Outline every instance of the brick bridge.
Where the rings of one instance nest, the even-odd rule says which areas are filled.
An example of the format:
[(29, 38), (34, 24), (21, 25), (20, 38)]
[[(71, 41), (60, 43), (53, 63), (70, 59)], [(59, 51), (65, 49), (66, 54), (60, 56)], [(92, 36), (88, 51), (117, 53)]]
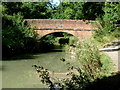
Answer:
[(91, 37), (94, 30), (98, 29), (96, 28), (94, 28), (93, 24), (97, 21), (89, 21), (85, 20), (87, 21), (77, 20), (71, 20), (55, 19), (25, 19), (25, 21), (29, 22), (30, 26), (35, 27), (35, 31), (41, 36), (39, 37), (42, 37), (49, 34), (57, 32), (66, 32), (70, 34), (71, 34), (76, 37), (80, 40), (87, 39)]

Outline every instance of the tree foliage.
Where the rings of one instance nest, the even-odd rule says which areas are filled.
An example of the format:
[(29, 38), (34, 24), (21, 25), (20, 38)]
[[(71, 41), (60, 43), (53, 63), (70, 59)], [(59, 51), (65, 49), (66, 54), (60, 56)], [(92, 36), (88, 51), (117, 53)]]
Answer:
[[(59, 6), (53, 9), (54, 12), (52, 14), (52, 18), (57, 19), (81, 19), (82, 17), (81, 18), (82, 14), (81, 12), (83, 3), (79, 2), (74, 2), (76, 3), (70, 2), (61, 2)], [(76, 14), (76, 12), (77, 12), (77, 13)]]
[(19, 13), (23, 16), (24, 20), (25, 18), (30, 19), (41, 19), (39, 18), (43, 19), (48, 18), (50, 17), (50, 13), (48, 11), (48, 4), (50, 3), (46, 2), (11, 2), (7, 3), (9, 2), (4, 2), (3, 5), (6, 9), (3, 13), (7, 13), (5, 14), (11, 15)]
[[(39, 2), (41, 3), (33, 2), (24, 2), (26, 3), (20, 2), (5, 2), (1, 4), (2, 10), (2, 28), (2, 33), (3, 41), (2, 39), (3, 53), (3, 57), (6, 57), (18, 54), (29, 53), (34, 51), (35, 50), (37, 41), (36, 36), (37, 34), (29, 27), (28, 23), (23, 20), (26, 18), (34, 18), (32, 19), (41, 18), (48, 18), (50, 14), (49, 15), (47, 10), (48, 8), (48, 3), (46, 2)], [(7, 51), (7, 55), (6, 53)]]
[[(7, 50), (8, 55), (11, 55), (16, 53), (17, 54), (25, 51), (27, 52), (26, 50), (26, 45), (29, 41), (30, 40), (32, 39), (33, 42), (35, 39), (33, 39), (35, 36), (33, 29), (30, 29), (27, 24), (23, 19), (23, 17), (18, 14), (13, 16), (5, 15), (3, 16), (2, 19), (3, 20), (2, 25), (3, 25), (2, 32), (2, 37), (3, 41), (2, 39), (3, 50), (3, 54), (4, 56)], [(27, 46), (30, 50), (30, 47), (34, 46), (31, 44), (31, 46)]]
[[(97, 26), (100, 27), (98, 26), (103, 27), (99, 29), (101, 30), (99, 30), (95, 33), (95, 37), (96, 39), (99, 35), (100, 39), (104, 36), (111, 34), (115, 32), (115, 35), (114, 36), (118, 38), (119, 36), (120, 38), (119, 32), (120, 34), (119, 28), (116, 27), (116, 23), (120, 23), (120, 8), (119, 10), (120, 6), (120, 2), (105, 2), (105, 6), (103, 8), (104, 14), (101, 18), (99, 17), (96, 19), (100, 21), (99, 23), (101, 24)], [(104, 41), (103, 39), (102, 41)]]
[(105, 3), (105, 7), (103, 9), (105, 13), (103, 17), (102, 16), (104, 27), (103, 26), (104, 30), (104, 31), (109, 32), (116, 30), (116, 28), (114, 24), (118, 21), (120, 20), (120, 15), (119, 17), (120, 9), (119, 11), (120, 3)]
[(83, 7), (82, 14), (83, 12), (83, 18), (86, 20), (94, 20), (98, 17), (102, 17), (103, 14), (104, 16), (104, 12), (102, 8), (104, 7), (104, 2), (86, 2)]
[(82, 20), (80, 19), (87, 20), (85, 19), (90, 20), (96, 20), (94, 19), (98, 16), (102, 16), (104, 13), (102, 9), (102, 8), (104, 5), (104, 3), (100, 3), (94, 2), (95, 3), (85, 2), (61, 2), (59, 6), (53, 9), (52, 17), (56, 19), (75, 19)]

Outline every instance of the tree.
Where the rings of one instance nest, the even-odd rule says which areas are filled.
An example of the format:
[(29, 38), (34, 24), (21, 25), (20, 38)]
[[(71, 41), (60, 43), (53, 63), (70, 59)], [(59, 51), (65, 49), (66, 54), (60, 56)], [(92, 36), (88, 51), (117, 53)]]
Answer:
[[(28, 23), (23, 20), (26, 18), (49, 18), (49, 14), (50, 16), (48, 9), (50, 6), (49, 2), (38, 2), (40, 3), (34, 2), (25, 2), (27, 3), (21, 2), (3, 2), (1, 6), (2, 8), (2, 27), (3, 25), (2, 32), (2, 39), (3, 53), (3, 57), (6, 57), (18, 54), (24, 53), (28, 53), (33, 52), (36, 48), (37, 39), (36, 38), (36, 33), (32, 30), (34, 29), (29, 28)], [(6, 54), (7, 51), (7, 56)]]
[(98, 17), (102, 17), (100, 16), (104, 15), (104, 11), (101, 9), (104, 7), (104, 3), (102, 2), (86, 2), (83, 6), (83, 10), (82, 11), (83, 15), (83, 19), (88, 20), (94, 20)]
[(6, 10), (2, 12), (5, 13), (9, 15), (17, 14), (18, 13), (22, 13), (20, 14), (24, 17), (23, 18), (38, 19), (36, 18), (41, 19), (39, 18), (43, 19), (48, 18), (50, 17), (50, 13), (48, 12), (49, 4), (51, 3), (47, 2), (3, 2), (3, 6), (7, 9)]
[(92, 2), (93, 3), (87, 2), (61, 2), (59, 6), (54, 8), (53, 11), (52, 16), (54, 17), (52, 18), (59, 19), (73, 19), (82, 20), (80, 19), (85, 20), (95, 20), (97, 16), (100, 16), (101, 17), (104, 13), (102, 9), (104, 7), (104, 3)]
[(99, 34), (100, 37), (100, 35), (103, 36), (101, 35), (111, 34), (113, 32), (118, 30), (119, 33), (119, 30), (117, 29), (115, 24), (118, 23), (119, 23), (120, 19), (120, 12), (119, 14), (120, 10), (119, 7), (120, 9), (120, 2), (105, 2), (105, 6), (103, 7), (104, 15), (101, 17), (99, 17), (96, 19), (100, 21), (100, 26), (101, 24), (102, 28), (99, 28), (101, 29), (97, 31), (96, 36), (97, 38)]
[(105, 13), (103, 17), (102, 18), (103, 23), (104, 27), (102, 28), (104, 28), (104, 32), (111, 32), (115, 30), (116, 30), (116, 28), (114, 24), (115, 23), (119, 21), (120, 21), (120, 8), (119, 10), (120, 6), (120, 2), (116, 3), (112, 2), (107, 2), (106, 1), (105, 6), (103, 9)]
[[(24, 53), (25, 50), (27, 53), (26, 48), (27, 47), (25, 47), (28, 41), (32, 39), (27, 39), (29, 38), (33, 38), (32, 41), (33, 42), (35, 42), (35, 35), (33, 29), (31, 29), (29, 28), (27, 23), (23, 20), (23, 17), (18, 14), (16, 16), (14, 13), (14, 16), (6, 15), (7, 14), (3, 15), (2, 20), (2, 39), (3, 53), (3, 57), (9, 56), (10, 54), (10, 56), (16, 54)], [(26, 46), (30, 48), (31, 47), (33, 48), (33, 46), (28, 46)], [(6, 54), (7, 51), (7, 56)]]
[[(61, 2), (59, 6), (53, 9), (54, 12), (52, 14), (53, 18), (56, 19), (81, 19), (82, 17), (82, 12), (81, 14), (82, 6), (84, 3), (82, 2), (73, 2), (75, 3), (71, 2)], [(76, 12), (77, 12), (77, 13), (76, 14)]]

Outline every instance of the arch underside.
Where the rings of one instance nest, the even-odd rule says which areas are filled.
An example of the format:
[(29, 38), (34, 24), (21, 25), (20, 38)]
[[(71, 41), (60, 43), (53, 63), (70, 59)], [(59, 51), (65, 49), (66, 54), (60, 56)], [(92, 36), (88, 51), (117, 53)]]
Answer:
[(41, 36), (39, 37), (43, 37), (49, 34), (55, 33), (58, 32), (65, 32), (70, 34), (74, 36), (80, 40), (87, 39), (91, 37), (92, 35), (92, 31), (82, 31), (68, 30), (35, 30), (35, 32), (36, 32)]

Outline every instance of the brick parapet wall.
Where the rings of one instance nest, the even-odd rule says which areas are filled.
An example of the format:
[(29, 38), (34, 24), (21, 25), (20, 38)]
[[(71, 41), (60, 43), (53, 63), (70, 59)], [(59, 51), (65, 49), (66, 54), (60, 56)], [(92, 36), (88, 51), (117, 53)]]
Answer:
[(31, 26), (35, 26), (37, 30), (38, 29), (68, 29), (77, 30), (81, 29), (92, 30), (97, 28), (94, 28), (91, 22), (97, 22), (95, 21), (90, 21), (86, 20), (85, 22), (82, 20), (70, 20), (56, 19), (26, 19), (24, 20), (29, 22)]

